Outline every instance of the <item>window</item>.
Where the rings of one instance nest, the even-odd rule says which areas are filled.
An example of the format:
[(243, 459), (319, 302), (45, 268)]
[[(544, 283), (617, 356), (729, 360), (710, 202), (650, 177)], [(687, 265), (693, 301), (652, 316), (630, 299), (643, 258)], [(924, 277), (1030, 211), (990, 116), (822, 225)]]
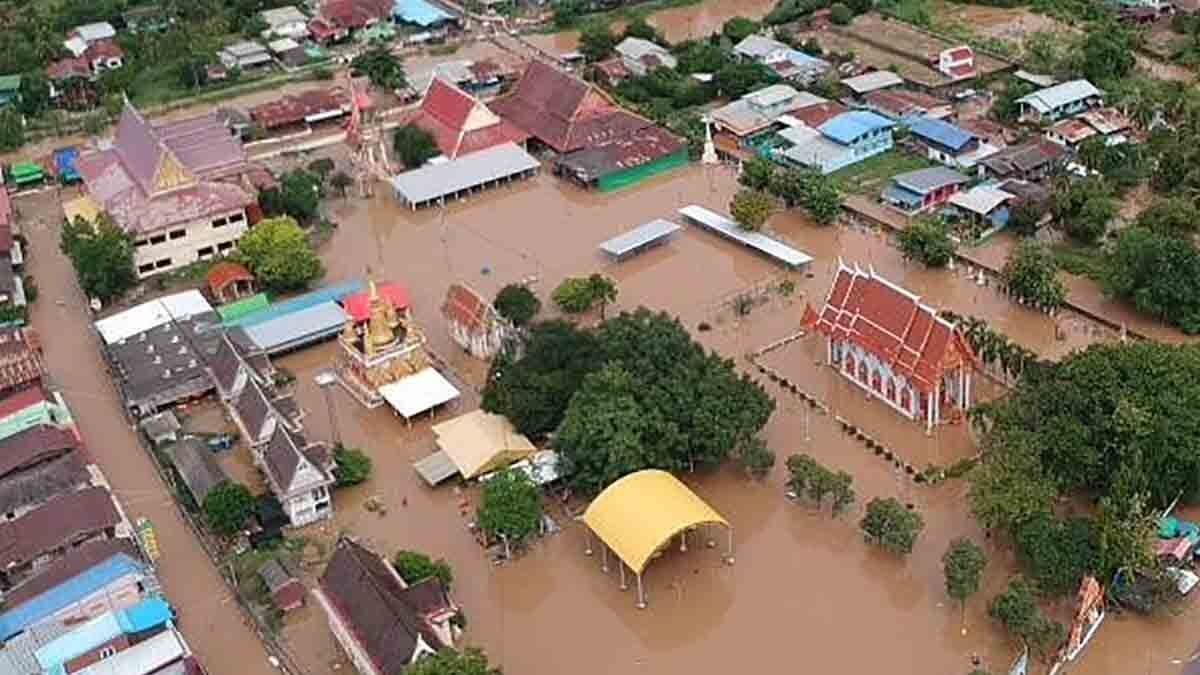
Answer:
[(169, 238), (172, 240), (182, 239), (182, 238), (186, 237), (187, 233), (186, 229), (180, 229), (169, 232)]
[(228, 217), (228, 221), (231, 223), (237, 223), (244, 222), (246, 218), (244, 212), (239, 212)]
[(214, 253), (214, 248), (211, 246), (201, 247), (197, 252), (198, 259), (204, 260), (210, 258)]
[(99, 659), (102, 660), (109, 658), (115, 655), (117, 652), (116, 648), (112, 646), (108, 646), (100, 650), (99, 655)]
[(223, 218), (217, 218), (211, 221), (212, 227), (215, 228), (219, 228), (225, 226), (229, 222), (227, 218), (221, 217)]
[(135, 242), (135, 248), (142, 248), (150, 244), (149, 240), (143, 239)]
[(233, 248), (235, 242), (229, 241), (225, 242), (219, 243), (217, 248), (219, 252), (223, 253)]
[(146, 263), (138, 266), (138, 270), (139, 274), (146, 274), (154, 270), (154, 263)]
[(166, 235), (158, 235), (151, 237), (149, 241), (151, 245), (156, 245), (164, 243), (166, 240)]
[(315, 489), (311, 493), (311, 498), (314, 500), (320, 500), (325, 498), (327, 494), (325, 487), (320, 487)]
[(172, 266), (172, 258), (165, 258), (159, 260), (155, 262), (155, 269), (161, 269)]

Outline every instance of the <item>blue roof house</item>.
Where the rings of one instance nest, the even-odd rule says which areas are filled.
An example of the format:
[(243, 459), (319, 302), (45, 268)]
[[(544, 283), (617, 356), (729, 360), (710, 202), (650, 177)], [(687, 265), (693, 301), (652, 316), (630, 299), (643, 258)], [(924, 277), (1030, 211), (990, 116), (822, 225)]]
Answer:
[(948, 166), (965, 169), (972, 169), (983, 159), (996, 153), (1000, 149), (983, 141), (976, 135), (951, 123), (926, 117), (920, 117), (910, 122), (909, 129), (913, 139), (925, 147), (929, 159)]
[(66, 675), (68, 662), (108, 645), (122, 636), (135, 636), (146, 637), (153, 632), (157, 632), (167, 625), (174, 617), (173, 611), (165, 601), (158, 597), (151, 597), (125, 609), (108, 612), (79, 626), (37, 649), (35, 656), (45, 675)]
[(965, 185), (970, 182), (970, 178), (954, 170), (940, 166), (905, 172), (892, 177), (890, 185), (881, 193), (881, 201), (908, 215), (934, 209), (947, 201)]
[(429, 28), (455, 21), (456, 17), (445, 9), (426, 0), (394, 0), (392, 13), (393, 21), (398, 24), (410, 24), (424, 28)]
[(777, 153), (776, 157), (787, 163), (792, 163), (828, 174), (889, 150), (893, 147), (892, 129), (894, 124), (891, 120), (869, 111), (855, 110), (836, 115), (815, 129), (804, 126), (793, 126), (781, 131), (779, 136), (791, 146)]

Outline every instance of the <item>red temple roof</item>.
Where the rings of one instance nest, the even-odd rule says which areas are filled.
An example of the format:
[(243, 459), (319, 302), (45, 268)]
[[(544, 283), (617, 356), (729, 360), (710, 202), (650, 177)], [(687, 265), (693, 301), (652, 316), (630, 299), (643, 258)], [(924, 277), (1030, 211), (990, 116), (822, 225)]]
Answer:
[[(342, 302), (344, 310), (355, 322), (370, 319), (370, 298), (368, 290), (345, 297)], [(391, 303), (395, 310), (406, 310), (410, 304), (408, 292), (406, 288), (394, 282), (384, 282), (377, 284), (377, 290), (381, 298)]]
[(434, 138), (441, 152), (450, 159), (507, 142), (523, 143), (529, 136), (514, 125), (492, 113), (484, 104), (457, 87), (435, 76), (426, 91), (419, 107), (405, 123), (414, 124), (430, 133)]
[(847, 267), (843, 263), (839, 269), (824, 305), (819, 313), (807, 305), (802, 318), (803, 325), (834, 338), (853, 342), (891, 366), (895, 372), (909, 378), (917, 389), (924, 392), (932, 390), (945, 371), (965, 361), (974, 363), (975, 356), (957, 326), (938, 316), (933, 308), (921, 303), (919, 297), (868, 270)]

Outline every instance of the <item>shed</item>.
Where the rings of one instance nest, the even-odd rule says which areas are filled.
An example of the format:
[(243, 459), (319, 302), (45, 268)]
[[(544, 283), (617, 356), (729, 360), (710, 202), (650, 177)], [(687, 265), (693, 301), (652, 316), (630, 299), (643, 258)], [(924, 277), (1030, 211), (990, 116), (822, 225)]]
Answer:
[(82, 179), (76, 167), (76, 161), (79, 156), (79, 149), (73, 146), (69, 146), (55, 150), (52, 156), (55, 173), (62, 184), (71, 184), (79, 182)]
[(214, 264), (206, 275), (206, 283), (213, 298), (219, 303), (223, 303), (238, 300), (251, 295), (255, 293), (255, 277), (243, 264), (226, 260)]
[(202, 505), (209, 492), (228, 477), (215, 461), (211, 452), (202, 441), (193, 437), (189, 437), (170, 447), (168, 453), (176, 470), (198, 505)]
[(24, 161), (18, 161), (9, 166), (8, 175), (12, 182), (18, 187), (24, 187), (44, 181), (45, 174), (42, 167), (34, 162)]
[(416, 373), (380, 387), (379, 392), (393, 409), (408, 421), (419, 414), (433, 409), (458, 398), (461, 392), (434, 368), (428, 367)]
[(268, 308), (270, 303), (268, 297), (265, 293), (259, 293), (227, 304), (220, 307), (216, 310), (223, 323), (233, 323), (246, 316)]
[(304, 605), (306, 590), (286, 561), (279, 558), (274, 558), (267, 561), (258, 568), (257, 573), (266, 586), (276, 608), (284, 612), (295, 610)]
[(509, 420), (502, 415), (476, 410), (438, 424), (432, 427), (438, 447), (448, 456), (465, 479), (471, 479), (512, 464), (528, 457), (537, 450), (525, 435), (518, 433)]
[(172, 411), (166, 411), (144, 419), (140, 423), (142, 430), (154, 445), (162, 445), (168, 442), (177, 442), (181, 425)]

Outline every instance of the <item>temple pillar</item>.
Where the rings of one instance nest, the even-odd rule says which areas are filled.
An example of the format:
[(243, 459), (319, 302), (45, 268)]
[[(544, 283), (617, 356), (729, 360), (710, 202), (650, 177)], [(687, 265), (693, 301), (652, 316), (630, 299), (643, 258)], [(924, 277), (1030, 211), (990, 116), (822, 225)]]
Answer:
[(928, 432), (932, 430), (933, 424), (934, 406), (935, 408), (934, 393), (932, 390), (926, 397), (927, 404), (926, 417), (926, 431)]
[(965, 408), (969, 407), (971, 398), (971, 388), (972, 380), (970, 371), (967, 371), (965, 377), (965, 384), (964, 407)]

